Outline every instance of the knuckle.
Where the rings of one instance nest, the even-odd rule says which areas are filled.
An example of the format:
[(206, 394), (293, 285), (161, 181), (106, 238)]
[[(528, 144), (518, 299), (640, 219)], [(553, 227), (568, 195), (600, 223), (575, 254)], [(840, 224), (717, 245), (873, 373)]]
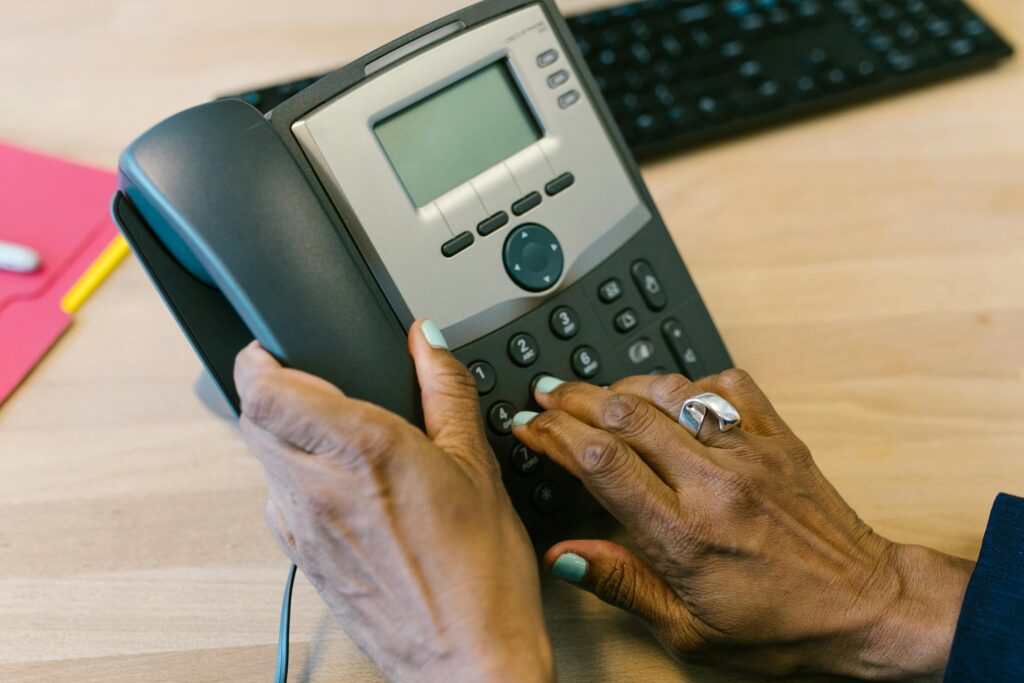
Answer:
[(240, 397), (242, 414), (248, 417), (254, 424), (264, 424), (274, 413), (276, 409), (276, 400), (277, 390), (276, 383), (265, 374), (261, 374), (250, 382)]
[(396, 449), (399, 438), (398, 430), (392, 425), (375, 422), (363, 422), (358, 430), (344, 432), (335, 436), (341, 447), (341, 454), (345, 463), (349, 465), (363, 463), (373, 466), (382, 466)]
[(717, 379), (717, 383), (725, 392), (734, 391), (747, 391), (754, 386), (754, 382), (750, 375), (744, 370), (736, 368), (730, 368), (719, 374)]
[(530, 429), (541, 438), (551, 437), (555, 435), (559, 432), (559, 427), (564, 417), (564, 412), (557, 410), (547, 410), (536, 416), (529, 424)]
[(637, 603), (637, 583), (630, 574), (625, 563), (621, 562), (616, 562), (611, 570), (598, 578), (595, 585), (595, 591), (605, 600), (628, 611), (633, 611)]
[(600, 410), (600, 418), (602, 426), (607, 429), (630, 436), (642, 433), (648, 428), (653, 420), (654, 416), (646, 401), (636, 396), (628, 394), (614, 394), (605, 400)]
[(693, 392), (693, 385), (688, 379), (678, 374), (660, 376), (652, 385), (652, 396), (659, 405), (667, 405), (672, 406), (682, 402), (691, 396)]
[(432, 392), (447, 398), (459, 398), (471, 396), (475, 399), (477, 392), (477, 384), (465, 366), (460, 363), (446, 363), (442, 369), (436, 371), (432, 378), (431, 387)]
[(591, 475), (607, 478), (613, 475), (624, 466), (625, 459), (621, 457), (621, 449), (617, 439), (611, 435), (604, 432), (598, 432), (588, 437), (581, 445), (579, 451), (579, 458), (580, 464), (584, 471)]

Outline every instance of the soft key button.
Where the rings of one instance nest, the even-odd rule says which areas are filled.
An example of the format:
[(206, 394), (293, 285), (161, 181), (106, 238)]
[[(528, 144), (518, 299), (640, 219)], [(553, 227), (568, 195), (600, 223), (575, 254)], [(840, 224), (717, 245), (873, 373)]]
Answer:
[(552, 171), (543, 152), (538, 144), (534, 144), (508, 159), (505, 164), (514, 177), (519, 191), (513, 201), (518, 200), (532, 192), (539, 190), (551, 179)]
[(452, 234), (458, 234), (464, 231), (474, 229), (482, 219), (491, 214), (485, 208), (471, 186), (463, 185), (435, 200), (434, 204), (438, 209)]
[(547, 79), (547, 83), (550, 88), (557, 88), (567, 82), (569, 78), (568, 72), (564, 69), (561, 69), (549, 75)]

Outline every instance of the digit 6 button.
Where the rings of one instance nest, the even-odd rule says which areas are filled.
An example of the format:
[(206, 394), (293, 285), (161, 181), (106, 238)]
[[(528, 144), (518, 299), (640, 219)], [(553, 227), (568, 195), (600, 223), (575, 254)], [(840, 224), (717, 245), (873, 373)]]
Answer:
[(509, 276), (519, 287), (532, 292), (540, 292), (552, 288), (561, 276), (564, 264), (564, 258), (560, 244), (554, 234), (543, 226), (533, 223), (526, 223), (513, 230), (506, 239), (503, 250), (504, 265)]

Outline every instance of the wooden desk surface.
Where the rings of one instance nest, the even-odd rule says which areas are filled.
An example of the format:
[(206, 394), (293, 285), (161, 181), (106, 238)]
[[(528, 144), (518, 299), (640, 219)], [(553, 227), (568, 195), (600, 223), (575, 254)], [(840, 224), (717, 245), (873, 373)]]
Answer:
[[(645, 166), (644, 174), (734, 356), (759, 380), (844, 495), (883, 535), (976, 557), (991, 501), (999, 490), (1024, 494), (1024, 80), (1020, 58), (993, 71)], [(201, 367), (135, 260), (129, 260), (80, 312), (68, 334), (0, 413), (0, 679), (10, 681), (270, 680), (273, 663), (280, 595), (287, 565), (263, 525), (263, 477), (230, 423), (207, 408), (194, 392)], [(122, 147), (145, 128), (174, 111), (236, 88), (329, 69), (460, 5), (462, 0), (409, 0), (272, 2), (91, 0), (83, 3), (40, 0), (6, 5), (0, 25), (0, 139), (112, 168)], [(563, 681), (736, 680), (723, 674), (681, 670), (668, 661), (641, 627), (581, 592), (549, 580), (545, 586), (546, 608)], [(302, 579), (294, 601), (294, 681), (376, 681), (381, 677), (338, 628)], [(1024, 45), (1024, 6), (1017, 0), (976, 0), (975, 4), (1018, 46)], [(566, 12), (595, 4), (564, 1)]]

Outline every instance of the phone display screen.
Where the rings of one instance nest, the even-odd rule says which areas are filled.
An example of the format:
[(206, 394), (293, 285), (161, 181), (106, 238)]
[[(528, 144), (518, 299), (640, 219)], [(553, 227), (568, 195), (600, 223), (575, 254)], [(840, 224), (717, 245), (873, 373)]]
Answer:
[(375, 124), (374, 131), (406, 190), (417, 206), (424, 205), (540, 139), (542, 131), (504, 59), (487, 66)]

